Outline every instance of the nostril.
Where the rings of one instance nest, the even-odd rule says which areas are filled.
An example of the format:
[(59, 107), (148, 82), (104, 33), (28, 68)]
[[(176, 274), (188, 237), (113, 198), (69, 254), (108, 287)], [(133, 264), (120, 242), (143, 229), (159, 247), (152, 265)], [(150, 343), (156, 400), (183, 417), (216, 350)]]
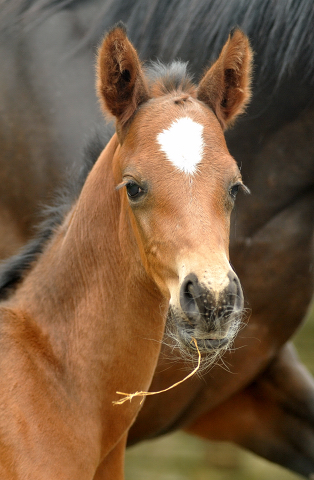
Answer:
[(196, 300), (197, 295), (198, 285), (197, 277), (192, 274), (187, 277), (182, 284), (180, 294), (180, 301), (182, 310), (189, 316), (198, 316), (200, 312), (199, 311)]
[(228, 274), (229, 281), (229, 285), (227, 289), (227, 296), (229, 305), (234, 307), (236, 309), (241, 310), (243, 307), (244, 300), (243, 299), (243, 294), (240, 282), (238, 276), (232, 271), (231, 270)]
[(186, 297), (191, 299), (192, 301), (194, 297), (193, 292), (193, 284), (190, 280), (186, 285), (185, 290)]

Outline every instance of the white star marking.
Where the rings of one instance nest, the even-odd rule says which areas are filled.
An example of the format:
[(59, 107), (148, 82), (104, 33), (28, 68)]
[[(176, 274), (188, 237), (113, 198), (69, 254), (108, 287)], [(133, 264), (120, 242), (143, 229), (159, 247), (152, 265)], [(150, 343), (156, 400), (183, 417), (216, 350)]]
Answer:
[(170, 127), (157, 135), (157, 140), (162, 150), (166, 155), (167, 159), (175, 165), (180, 170), (189, 175), (194, 175), (197, 171), (197, 166), (202, 160), (204, 149), (204, 143), (202, 134), (204, 127), (200, 124), (187, 117), (182, 117), (172, 123)]

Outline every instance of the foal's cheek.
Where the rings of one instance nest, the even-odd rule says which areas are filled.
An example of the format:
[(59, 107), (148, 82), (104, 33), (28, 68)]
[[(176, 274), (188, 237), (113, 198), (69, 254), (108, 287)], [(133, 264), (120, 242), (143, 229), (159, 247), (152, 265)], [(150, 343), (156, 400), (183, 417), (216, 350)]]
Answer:
[(157, 228), (155, 221), (148, 215), (142, 214), (144, 215), (137, 215), (136, 218), (137, 234), (141, 243), (141, 251), (143, 264), (149, 277), (155, 282), (164, 297), (170, 299), (169, 285), (169, 279), (177, 279), (177, 274), (174, 268), (175, 248), (169, 250), (169, 243), (165, 238), (164, 232)]

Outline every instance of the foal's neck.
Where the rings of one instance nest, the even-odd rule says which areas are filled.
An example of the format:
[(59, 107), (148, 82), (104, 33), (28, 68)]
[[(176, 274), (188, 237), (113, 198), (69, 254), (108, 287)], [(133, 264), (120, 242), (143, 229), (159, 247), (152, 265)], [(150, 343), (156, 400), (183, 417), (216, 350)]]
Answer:
[[(113, 401), (117, 399), (116, 390), (148, 389), (154, 367), (157, 361), (167, 308), (167, 303), (155, 285), (146, 274), (137, 251), (132, 251), (135, 240), (126, 216), (121, 210), (120, 199), (122, 191), (116, 191), (112, 170), (112, 158), (117, 147), (117, 140), (113, 138), (101, 156), (87, 179), (78, 202), (14, 297), (14, 302), (34, 320), (49, 339), (54, 353), (74, 379), (80, 377), (79, 383), (90, 393), (92, 389), (100, 391), (100, 382)], [(112, 376), (115, 369), (124, 372), (119, 376)], [(142, 357), (142, 364), (136, 367), (139, 357)], [(129, 237), (129, 251), (125, 248)], [(90, 375), (91, 369), (95, 375)]]

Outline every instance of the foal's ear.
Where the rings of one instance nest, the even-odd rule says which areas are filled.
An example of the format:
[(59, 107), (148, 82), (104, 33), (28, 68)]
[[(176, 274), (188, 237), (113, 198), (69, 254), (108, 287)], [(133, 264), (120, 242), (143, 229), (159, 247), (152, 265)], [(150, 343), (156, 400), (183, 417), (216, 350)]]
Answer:
[(104, 110), (112, 114), (116, 117), (119, 127), (123, 127), (137, 109), (139, 105), (149, 99), (149, 95), (141, 65), (136, 51), (128, 39), (124, 25), (120, 22), (106, 35), (98, 52), (97, 86), (98, 94), (101, 100)]
[(199, 85), (197, 94), (198, 99), (209, 105), (216, 115), (224, 129), (231, 125), (237, 116), (243, 112), (250, 99), (251, 91), (252, 52), (247, 36), (240, 30), (236, 29), (230, 35), (220, 54), (219, 58), (205, 74)]

